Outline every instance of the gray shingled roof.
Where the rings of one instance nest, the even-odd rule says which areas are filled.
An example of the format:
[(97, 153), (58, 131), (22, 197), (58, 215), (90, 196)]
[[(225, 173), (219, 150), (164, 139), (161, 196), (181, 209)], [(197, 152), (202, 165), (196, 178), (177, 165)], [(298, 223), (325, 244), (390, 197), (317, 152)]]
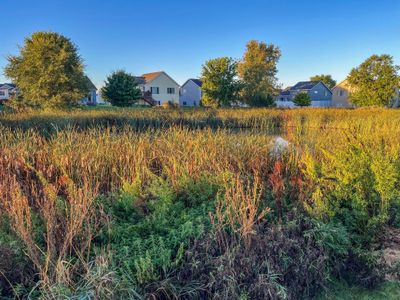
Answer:
[(0, 82), (0, 88), (4, 87), (2, 86), (6, 86), (6, 85), (11, 87), (12, 88), (16, 88), (16, 85), (15, 84), (7, 83), (1, 84)]
[(309, 90), (311, 89), (321, 81), (302, 81), (300, 82), (299, 82), (291, 88), (289, 89), (292, 90)]
[(202, 81), (199, 79), (188, 79), (190, 80), (194, 82), (194, 83), (200, 87), (202, 86)]
[(290, 95), (290, 90), (285, 90), (281, 92), (280, 95)]
[(145, 84), (146, 82), (145, 78), (141, 76), (135, 76), (136, 82), (139, 84)]

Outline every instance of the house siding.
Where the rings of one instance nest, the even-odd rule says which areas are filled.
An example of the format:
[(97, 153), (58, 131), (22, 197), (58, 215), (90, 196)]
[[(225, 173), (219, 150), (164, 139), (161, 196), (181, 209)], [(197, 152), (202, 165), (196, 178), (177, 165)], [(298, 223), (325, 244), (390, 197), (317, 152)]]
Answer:
[(8, 100), (10, 95), (9, 94), (9, 90), (7, 89), (0, 89), (0, 101), (3, 100)]
[(281, 94), (277, 97), (276, 102), (277, 107), (296, 107), (293, 101), (297, 94), (302, 93), (307, 93), (311, 100), (311, 107), (332, 107), (332, 93), (324, 84), (320, 82), (313, 87), (309, 90), (303, 90), (299, 89), (286, 91), (287, 94)]
[(333, 88), (332, 93), (333, 93), (332, 98), (332, 106), (335, 107), (350, 107), (354, 106), (349, 102), (349, 96), (350, 92), (349, 92), (348, 88), (347, 88), (343, 86), (337, 86)]
[(320, 83), (319, 83), (313, 87), (308, 93), (311, 99), (311, 101), (327, 101), (331, 102), (332, 98), (332, 93), (324, 84)]
[[(179, 103), (179, 85), (176, 83), (164, 73), (163, 73), (158, 76), (158, 77), (151, 81), (142, 85), (142, 90), (146, 91), (150, 91), (152, 86), (153, 87), (158, 87), (159, 89), (159, 94), (152, 94), (152, 98), (156, 101), (157, 101), (162, 105), (169, 102), (170, 101), (174, 103)], [(175, 89), (174, 94), (168, 94), (167, 91), (168, 88), (173, 88)]]
[(189, 80), (181, 87), (180, 92), (180, 97), (179, 102), (180, 106), (198, 106), (200, 102), (201, 98), (201, 88), (196, 84), (193, 81)]

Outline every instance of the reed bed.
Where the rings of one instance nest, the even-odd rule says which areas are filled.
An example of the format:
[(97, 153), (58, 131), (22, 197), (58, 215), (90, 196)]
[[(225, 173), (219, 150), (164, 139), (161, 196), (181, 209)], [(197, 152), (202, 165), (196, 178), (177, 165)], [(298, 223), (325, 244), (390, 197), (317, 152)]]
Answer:
[[(399, 200), (400, 172), (400, 111), (379, 109), (357, 110), (321, 109), (277, 110), (270, 109), (176, 110), (152, 109), (107, 110), (6, 114), (0, 115), (0, 234), (0, 254), (15, 257), (10, 263), (19, 266), (20, 270), (14, 270), (6, 261), (0, 262), (0, 292), (7, 296), (48, 298), (71, 297), (120, 298), (189, 299), (198, 297), (219, 299), (240, 297), (280, 299), (313, 296), (332, 277), (345, 273), (352, 274), (353, 281), (369, 279), (371, 285), (384, 275), (375, 273), (379, 266), (371, 266), (372, 256), (385, 228), (400, 226)], [(288, 142), (283, 145), (277, 142), (277, 133)], [(276, 247), (282, 249), (282, 255), (276, 256)]]

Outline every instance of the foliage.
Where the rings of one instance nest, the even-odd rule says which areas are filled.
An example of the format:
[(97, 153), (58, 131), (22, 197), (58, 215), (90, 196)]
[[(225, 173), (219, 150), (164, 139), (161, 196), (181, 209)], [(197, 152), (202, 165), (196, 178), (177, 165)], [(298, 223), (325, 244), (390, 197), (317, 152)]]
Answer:
[(134, 76), (121, 70), (114, 72), (108, 76), (104, 86), (101, 91), (104, 98), (114, 106), (131, 106), (135, 104), (141, 96), (141, 92), (139, 88), (138, 89), (138, 84)]
[(241, 95), (243, 102), (251, 106), (273, 106), (274, 102), (273, 97), (277, 92), (277, 80), (276, 76), (277, 72), (277, 64), (281, 54), (280, 49), (272, 44), (267, 44), (263, 42), (258, 42), (253, 40), (247, 43), (247, 48), (242, 60), (238, 63), (238, 74), (243, 84)]
[(226, 57), (220, 57), (222, 58), (210, 59), (203, 65), (201, 77), (202, 83), (202, 106), (215, 106), (219, 107), (224, 106), (229, 106), (233, 101), (237, 100), (237, 94), (239, 90), (239, 84), (236, 78), (237, 76), (237, 63), (230, 58)]
[(358, 106), (383, 106), (388, 107), (393, 106), (393, 102), (395, 95), (400, 83), (398, 72), (400, 66), (395, 65), (391, 56), (383, 54), (385, 55), (373, 55), (366, 60), (359, 66), (351, 71), (347, 78), (348, 82), (351, 87), (352, 91), (350, 95), (350, 101)]
[(293, 102), (296, 106), (304, 107), (305, 106), (310, 106), (311, 104), (311, 100), (310, 96), (306, 93), (304, 92), (300, 92), (302, 93), (299, 93), (294, 97)]
[(20, 54), (17, 56), (8, 56), (8, 64), (5, 68), (5, 75), (11, 79), (18, 87), (23, 97), (23, 104), (29, 107), (38, 108), (43, 108), (66, 107), (77, 104), (88, 92), (87, 79), (83, 73), (84, 69), (83, 63), (78, 53), (77, 48), (69, 39), (57, 33), (49, 32), (37, 32), (25, 39), (24, 46), (20, 48)]
[(332, 79), (332, 76), (330, 75), (326, 75), (322, 74), (320, 75), (316, 75), (311, 77), (310, 80), (313, 81), (321, 81), (330, 89), (331, 89), (336, 86), (336, 80)]
[[(328, 275), (326, 265), (326, 256), (322, 248), (316, 245), (315, 239), (303, 237), (303, 231), (311, 228), (311, 224), (293, 215), (288, 216), (289, 221), (285, 227), (277, 225), (269, 225), (264, 222), (254, 228), (254, 232), (250, 237), (250, 247), (230, 234), (226, 229), (221, 232), (217, 230), (217, 234), (211, 235), (196, 242), (188, 252), (185, 257), (177, 278), (181, 284), (189, 284), (196, 281), (195, 293), (196, 298), (219, 299), (241, 299), (288, 299), (309, 298), (316, 294), (326, 282)], [(280, 252), (276, 256), (276, 251)]]

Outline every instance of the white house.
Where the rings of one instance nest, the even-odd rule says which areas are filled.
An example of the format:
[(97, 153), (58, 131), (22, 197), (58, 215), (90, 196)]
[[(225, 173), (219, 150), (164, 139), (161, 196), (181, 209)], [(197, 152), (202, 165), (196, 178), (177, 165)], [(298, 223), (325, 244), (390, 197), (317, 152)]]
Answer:
[(177, 104), (179, 104), (179, 84), (166, 73), (163, 71), (145, 74), (136, 78), (139, 87), (143, 93), (143, 98), (140, 104), (161, 105), (170, 102)]
[(180, 94), (179, 101), (180, 106), (199, 106), (201, 99), (202, 93), (201, 88), (202, 84), (201, 80), (197, 79), (188, 79), (182, 86), (180, 90)]
[(9, 100), (11, 96), (15, 94), (16, 92), (16, 85), (14, 84), (8, 83), (4, 83), (6, 84), (0, 84), (0, 102), (3, 101)]

